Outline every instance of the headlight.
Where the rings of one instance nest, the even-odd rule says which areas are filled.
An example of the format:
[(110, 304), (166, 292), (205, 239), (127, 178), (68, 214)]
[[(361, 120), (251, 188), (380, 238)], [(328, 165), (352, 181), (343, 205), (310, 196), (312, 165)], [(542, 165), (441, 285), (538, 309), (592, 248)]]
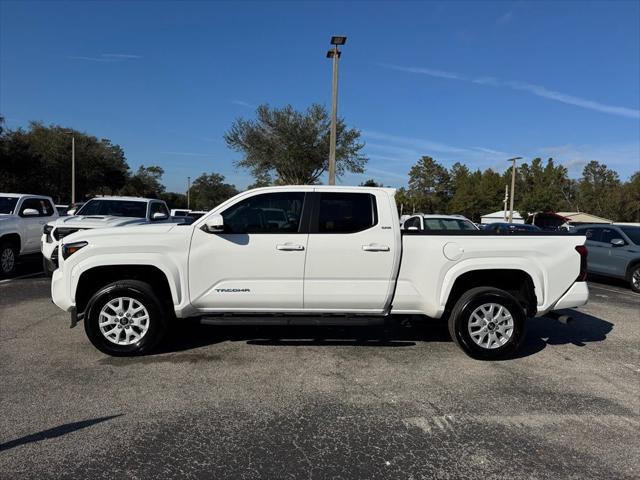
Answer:
[(61, 248), (62, 250), (62, 256), (65, 260), (66, 259), (71, 255), (87, 245), (89, 243), (85, 241), (81, 241), (83, 242), (75, 242), (67, 244), (63, 244)]

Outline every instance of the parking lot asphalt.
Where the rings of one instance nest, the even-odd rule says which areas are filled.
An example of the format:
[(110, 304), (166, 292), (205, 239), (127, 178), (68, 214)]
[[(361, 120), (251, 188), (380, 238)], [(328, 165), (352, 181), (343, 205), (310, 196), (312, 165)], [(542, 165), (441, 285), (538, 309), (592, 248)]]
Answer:
[(49, 282), (28, 259), (16, 276), (35, 275), (0, 281), (0, 478), (134, 478), (345, 478), (430, 478), (589, 479), (637, 478), (640, 474), (640, 297), (616, 282), (592, 283), (590, 304), (573, 312), (577, 323), (569, 327), (547, 318), (530, 320), (525, 344), (516, 359), (483, 363), (469, 358), (453, 345), (442, 322), (398, 324), (393, 327), (259, 327), (211, 327), (186, 322), (172, 329), (170, 340), (160, 353), (140, 358), (110, 358), (95, 350), (86, 339), (82, 325), (70, 330), (68, 316), (49, 301)]

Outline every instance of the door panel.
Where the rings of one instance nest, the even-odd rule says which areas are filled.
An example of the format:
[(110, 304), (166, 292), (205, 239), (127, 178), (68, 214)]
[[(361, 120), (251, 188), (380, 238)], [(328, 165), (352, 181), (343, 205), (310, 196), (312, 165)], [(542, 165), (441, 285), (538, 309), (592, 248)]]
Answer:
[(308, 242), (308, 249), (305, 270), (304, 295), (304, 310), (341, 311), (364, 311), (379, 313), (384, 310), (390, 289), (397, 243), (390, 218), (378, 218), (377, 203), (388, 201), (384, 195), (377, 196), (367, 193), (315, 193), (317, 201)]
[(194, 230), (189, 258), (189, 287), (191, 304), (204, 311), (301, 311), (303, 304), (303, 280), (308, 234), (300, 233), (305, 193), (301, 192), (281, 193), (265, 193), (244, 197), (221, 212), (225, 225), (225, 233), (209, 233), (200, 229)]

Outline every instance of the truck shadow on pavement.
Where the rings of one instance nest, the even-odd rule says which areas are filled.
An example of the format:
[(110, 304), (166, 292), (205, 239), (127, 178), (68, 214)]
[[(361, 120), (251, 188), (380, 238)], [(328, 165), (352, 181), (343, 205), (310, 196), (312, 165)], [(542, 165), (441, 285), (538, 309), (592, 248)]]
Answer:
[(535, 318), (528, 320), (526, 337), (520, 348), (512, 358), (520, 358), (532, 355), (544, 349), (548, 345), (565, 345), (569, 344), (579, 347), (584, 347), (588, 343), (604, 341), (609, 333), (613, 330), (614, 324), (578, 310), (565, 310), (560, 312), (571, 315), (574, 320), (572, 324), (565, 325), (552, 318), (546, 317)]
[[(249, 326), (210, 326), (188, 321), (178, 327), (172, 328), (167, 340), (156, 354), (176, 353), (225, 342), (245, 342), (249, 345), (258, 346), (344, 346), (394, 348), (415, 346), (419, 342), (452, 342), (446, 322), (432, 319), (421, 320), (400, 317), (382, 326), (283, 326), (279, 325)], [(613, 324), (588, 314), (575, 310), (565, 311), (574, 317), (574, 323), (565, 326), (552, 318), (543, 317), (528, 320), (526, 337), (520, 348), (513, 358), (521, 358), (536, 354), (549, 345), (561, 345), (570, 344), (581, 348), (588, 343), (604, 341), (613, 328)]]
[(122, 416), (124, 414), (119, 414), (117, 415), (113, 415), (64, 424), (59, 426), (21, 437), (4, 443), (0, 444), (0, 452), (22, 445), (44, 440), (59, 437), (94, 425), (103, 422)]

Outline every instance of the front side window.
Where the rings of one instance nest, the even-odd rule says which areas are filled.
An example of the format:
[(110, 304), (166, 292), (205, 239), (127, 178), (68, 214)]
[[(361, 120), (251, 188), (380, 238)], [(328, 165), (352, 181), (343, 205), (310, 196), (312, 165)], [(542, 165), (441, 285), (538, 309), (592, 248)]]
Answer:
[(151, 212), (150, 214), (152, 219), (155, 213), (161, 213), (167, 216), (168, 218), (169, 214), (169, 213), (166, 207), (163, 203), (159, 202), (152, 202), (150, 210)]
[(378, 223), (377, 210), (375, 196), (367, 193), (320, 193), (320, 200), (318, 218), (318, 233), (355, 233), (368, 229)]
[(24, 211), (27, 209), (33, 209), (39, 212), (39, 216), (51, 216), (53, 213), (53, 207), (50, 202), (46, 199), (40, 199), (32, 198), (24, 201), (20, 209), (20, 215), (24, 217)]
[(284, 192), (282, 193), (269, 193), (252, 196), (233, 205), (222, 213), (224, 224), (225, 233), (239, 234), (262, 233), (298, 233), (305, 196), (304, 192)]
[(419, 217), (413, 217), (408, 219), (407, 219), (404, 224), (404, 229), (409, 229), (410, 227), (414, 227), (418, 229), (420, 229), (420, 221)]
[(603, 228), (605, 229), (602, 229), (602, 236), (600, 241), (604, 243), (609, 243), (614, 239), (622, 239), (622, 235), (621, 235), (615, 230), (607, 228)]
[(632, 226), (628, 227), (622, 227), (621, 229), (627, 236), (635, 245), (640, 245), (640, 227), (635, 227)]
[(75, 215), (98, 215), (141, 218), (146, 218), (146, 214), (147, 206), (146, 202), (123, 200), (111, 200), (95, 199), (86, 203)]

